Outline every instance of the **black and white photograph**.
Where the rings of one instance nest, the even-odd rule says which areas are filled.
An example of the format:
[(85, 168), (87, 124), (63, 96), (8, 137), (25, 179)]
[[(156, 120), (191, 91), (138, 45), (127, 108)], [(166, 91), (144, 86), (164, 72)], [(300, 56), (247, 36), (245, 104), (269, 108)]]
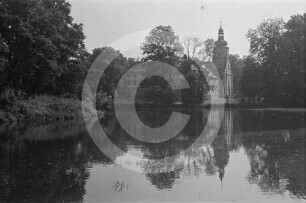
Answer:
[(0, 203), (82, 202), (87, 203), (114, 202), (239, 202), (306, 203), (306, 0), (0, 0)]

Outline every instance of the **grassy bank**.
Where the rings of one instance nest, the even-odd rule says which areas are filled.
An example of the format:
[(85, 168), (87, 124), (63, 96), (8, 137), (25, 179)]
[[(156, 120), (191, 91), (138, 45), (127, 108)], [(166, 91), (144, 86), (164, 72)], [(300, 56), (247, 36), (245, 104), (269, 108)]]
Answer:
[[(33, 96), (28, 98), (15, 100), (8, 103), (0, 108), (0, 123), (12, 122), (23, 121), (41, 121), (64, 120), (77, 119), (82, 118), (81, 100), (74, 98), (64, 98), (46, 95), (41, 96)], [(101, 114), (101, 112), (98, 113)]]

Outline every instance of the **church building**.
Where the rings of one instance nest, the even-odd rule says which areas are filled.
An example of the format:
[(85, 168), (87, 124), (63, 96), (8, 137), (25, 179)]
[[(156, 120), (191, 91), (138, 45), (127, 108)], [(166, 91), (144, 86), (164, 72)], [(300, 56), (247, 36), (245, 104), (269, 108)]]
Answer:
[[(230, 63), (229, 56), (229, 48), (226, 41), (224, 39), (224, 31), (221, 24), (218, 34), (218, 39), (215, 44), (213, 51), (213, 58), (212, 62), (208, 61), (209, 62), (200, 62), (201, 65), (204, 70), (208, 71), (208, 82), (210, 89), (209, 91), (210, 95), (210, 102), (217, 102), (224, 97), (220, 95), (223, 91), (225, 99), (229, 102), (233, 95), (233, 76)], [(221, 80), (223, 84), (220, 86), (220, 81), (218, 75), (219, 75)], [(224, 89), (219, 89), (223, 86)]]
[(215, 46), (213, 50), (213, 61), (216, 67), (223, 82), (224, 88), (224, 94), (227, 100), (233, 96), (233, 77), (230, 64), (229, 55), (229, 48), (227, 45), (227, 43), (224, 38), (224, 31), (221, 24), (218, 34), (218, 39), (215, 43)]

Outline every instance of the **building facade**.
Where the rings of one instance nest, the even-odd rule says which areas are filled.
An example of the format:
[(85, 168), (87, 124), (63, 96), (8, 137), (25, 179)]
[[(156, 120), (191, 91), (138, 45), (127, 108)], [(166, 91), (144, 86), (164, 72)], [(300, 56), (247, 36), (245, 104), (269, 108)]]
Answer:
[(225, 41), (224, 36), (224, 31), (221, 24), (218, 34), (218, 39), (215, 43), (215, 46), (213, 50), (213, 61), (216, 66), (220, 76), (223, 82), (224, 90), (224, 96), (228, 99), (232, 97), (233, 95), (233, 77), (230, 64), (229, 55), (229, 50), (228, 43)]

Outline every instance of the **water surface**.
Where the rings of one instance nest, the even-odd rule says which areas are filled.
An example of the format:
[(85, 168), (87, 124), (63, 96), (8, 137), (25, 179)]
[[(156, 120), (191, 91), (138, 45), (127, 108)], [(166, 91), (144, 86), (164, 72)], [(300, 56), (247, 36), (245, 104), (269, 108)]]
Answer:
[[(182, 112), (190, 115), (190, 121), (180, 134), (165, 143), (151, 145), (145, 144), (126, 134), (114, 116), (109, 117), (100, 122), (108, 136), (122, 151), (115, 150), (108, 146), (102, 146), (111, 152), (116, 161), (121, 161), (127, 164), (134, 164), (130, 159), (127, 152), (132, 152), (149, 160), (164, 159), (164, 163), (142, 163), (134, 165), (141, 173), (126, 169), (117, 164), (102, 153), (88, 134), (83, 121), (58, 122), (47, 124), (23, 124), (0, 127), (0, 202), (45, 202), (82, 201), (86, 202), (117, 201), (231, 201), (306, 202), (306, 165), (305, 120), (306, 112), (300, 111), (284, 111), (280, 109), (270, 110), (226, 110), (222, 117), (217, 111), (214, 118), (208, 117), (207, 110), (191, 110), (183, 109)], [(166, 122), (172, 111), (168, 109), (144, 109), (137, 111), (144, 124), (156, 128)], [(201, 139), (197, 139), (209, 119), (217, 120), (223, 117), (221, 128), (211, 142)], [(194, 146), (186, 150), (190, 145)]]

